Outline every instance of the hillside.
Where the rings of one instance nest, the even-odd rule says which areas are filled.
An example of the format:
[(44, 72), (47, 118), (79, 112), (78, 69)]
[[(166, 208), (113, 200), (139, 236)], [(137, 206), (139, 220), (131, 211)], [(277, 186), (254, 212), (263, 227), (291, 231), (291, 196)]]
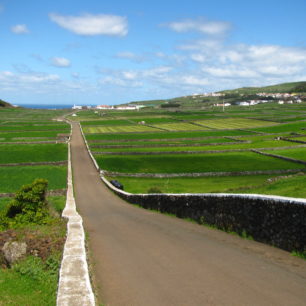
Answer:
[(305, 81), (303, 82), (298, 82), (284, 83), (270, 86), (260, 87), (246, 87), (230, 90), (219, 91), (221, 92), (219, 93), (231, 94), (235, 93), (236, 94), (253, 94), (265, 92), (266, 93), (306, 93), (306, 83)]
[(0, 99), (0, 107), (12, 107), (12, 105), (11, 104)]
[(137, 101), (132, 102), (123, 104), (121, 105), (144, 105), (148, 107), (161, 107), (161, 105), (180, 105), (180, 108), (197, 108), (214, 104), (223, 103), (233, 103), (241, 101), (245, 101), (245, 99), (260, 99), (255, 95), (258, 93), (298, 93), (306, 95), (306, 81), (301, 82), (297, 82), (285, 83), (274, 85), (262, 87), (246, 87), (229, 90), (220, 91), (219, 93), (225, 94), (225, 96), (218, 97), (214, 96), (192, 95), (185, 96), (169, 99), (159, 100)]

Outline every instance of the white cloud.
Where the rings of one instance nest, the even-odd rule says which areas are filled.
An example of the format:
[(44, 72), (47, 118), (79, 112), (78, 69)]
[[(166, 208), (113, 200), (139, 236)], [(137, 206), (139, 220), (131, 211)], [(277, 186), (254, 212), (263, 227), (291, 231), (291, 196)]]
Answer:
[(125, 36), (128, 32), (128, 28), (127, 19), (124, 17), (112, 15), (97, 14), (99, 15), (86, 14), (79, 16), (64, 16), (52, 13), (49, 16), (51, 20), (57, 24), (65, 29), (70, 31), (76, 34), (89, 36), (100, 35), (121, 36)]
[(72, 66), (71, 65), (71, 64), (70, 60), (66, 59), (67, 58), (57, 57), (53, 57), (51, 60), (52, 65), (56, 67), (64, 68)]
[(210, 21), (202, 19), (197, 20), (193, 20), (189, 19), (188, 20), (173, 22), (167, 24), (168, 27), (173, 30), (180, 33), (192, 31), (197, 31), (204, 34), (209, 35), (218, 35), (225, 34), (231, 28), (231, 24), (227, 22), (221, 21)]
[(188, 76), (183, 76), (181, 79), (181, 81), (183, 84), (195, 86), (205, 86), (209, 84), (209, 81), (205, 78), (198, 77), (193, 75), (186, 75)]
[(28, 34), (29, 32), (29, 31), (26, 25), (24, 24), (19, 24), (11, 27), (11, 31), (16, 34)]

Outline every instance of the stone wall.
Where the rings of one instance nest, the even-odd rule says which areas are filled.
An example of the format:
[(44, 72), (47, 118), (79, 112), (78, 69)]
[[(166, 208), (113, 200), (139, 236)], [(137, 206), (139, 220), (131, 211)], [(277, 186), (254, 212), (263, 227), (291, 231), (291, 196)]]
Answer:
[(200, 224), (207, 224), (229, 232), (235, 232), (242, 236), (250, 236), (255, 240), (281, 248), (288, 251), (298, 251), (302, 252), (306, 251), (306, 199), (300, 199), (290, 198), (275, 196), (270, 196), (246, 194), (131, 194), (120, 190), (111, 185), (104, 177), (101, 177), (105, 184), (119, 196), (127, 201), (131, 203), (136, 204), (148, 209), (153, 209), (165, 213), (170, 213), (182, 218), (189, 218), (194, 220)]
[(251, 175), (274, 174), (291, 174), (306, 171), (306, 169), (287, 169), (283, 170), (269, 170), (247, 171), (225, 172), (214, 172), (192, 173), (127, 173), (117, 172), (111, 171), (101, 170), (101, 174), (103, 175), (115, 177), (135, 177), (160, 178), (183, 177), (206, 177), (229, 176), (234, 176)]

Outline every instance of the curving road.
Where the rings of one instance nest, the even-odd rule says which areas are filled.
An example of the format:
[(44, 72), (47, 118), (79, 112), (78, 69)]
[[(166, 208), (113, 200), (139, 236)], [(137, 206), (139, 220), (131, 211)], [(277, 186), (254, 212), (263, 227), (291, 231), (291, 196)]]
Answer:
[(93, 259), (93, 270), (98, 288), (99, 299), (106, 305), (147, 305), (189, 305), (269, 305), (306, 305), (306, 261), (292, 256), (284, 251), (255, 242), (244, 239), (182, 220), (142, 209), (127, 203), (116, 196), (103, 185), (90, 159), (77, 124), (73, 124), (73, 131), (71, 143), (73, 175), (77, 208), (83, 217), (85, 228), (90, 238), (90, 247)]

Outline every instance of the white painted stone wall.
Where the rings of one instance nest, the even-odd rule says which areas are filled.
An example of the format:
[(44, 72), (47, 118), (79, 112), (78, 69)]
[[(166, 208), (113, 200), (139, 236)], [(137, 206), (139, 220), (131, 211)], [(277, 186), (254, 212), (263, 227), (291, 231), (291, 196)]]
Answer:
[(68, 144), (68, 180), (66, 206), (62, 214), (62, 216), (68, 219), (67, 228), (67, 236), (64, 248), (63, 258), (61, 264), (60, 273), (57, 296), (57, 305), (60, 306), (87, 306), (95, 305), (95, 300), (90, 281), (87, 260), (86, 260), (85, 237), (82, 220), (81, 216), (77, 213), (73, 191), (73, 186), (71, 166), (70, 144)]

